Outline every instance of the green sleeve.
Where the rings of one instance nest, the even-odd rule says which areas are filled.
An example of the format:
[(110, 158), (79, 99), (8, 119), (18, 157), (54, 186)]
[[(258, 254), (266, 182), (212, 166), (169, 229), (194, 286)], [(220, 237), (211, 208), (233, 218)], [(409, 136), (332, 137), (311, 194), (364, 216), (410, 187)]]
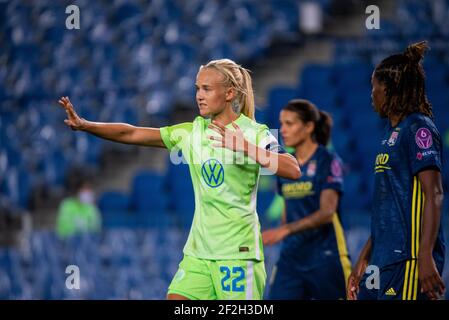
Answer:
[(188, 136), (191, 132), (193, 127), (192, 122), (181, 123), (176, 125), (163, 127), (160, 130), (161, 137), (163, 142), (169, 151), (176, 146), (182, 149), (182, 146), (184, 142), (188, 141)]
[(262, 142), (265, 140), (266, 140), (270, 133), (269, 128), (265, 125), (264, 124), (259, 126), (257, 133), (256, 141), (256, 145), (260, 147)]

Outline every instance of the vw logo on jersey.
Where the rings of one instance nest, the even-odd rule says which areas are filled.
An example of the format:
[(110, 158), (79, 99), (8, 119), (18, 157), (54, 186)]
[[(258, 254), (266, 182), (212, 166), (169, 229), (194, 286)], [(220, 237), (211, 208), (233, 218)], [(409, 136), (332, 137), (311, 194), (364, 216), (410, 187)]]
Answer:
[(209, 187), (215, 188), (219, 186), (223, 183), (224, 179), (224, 169), (222, 165), (218, 160), (211, 158), (203, 163), (201, 171), (203, 179)]

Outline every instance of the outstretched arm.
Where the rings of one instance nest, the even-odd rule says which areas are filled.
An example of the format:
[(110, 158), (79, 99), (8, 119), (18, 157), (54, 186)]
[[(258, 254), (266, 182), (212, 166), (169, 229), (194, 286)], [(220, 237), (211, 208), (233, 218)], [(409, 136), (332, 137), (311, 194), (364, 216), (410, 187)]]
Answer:
[(165, 146), (162, 140), (159, 128), (150, 128), (138, 127), (123, 123), (104, 123), (88, 121), (78, 116), (74, 109), (74, 108), (68, 97), (62, 97), (58, 102), (65, 110), (67, 114), (67, 119), (64, 121), (67, 126), (74, 130), (84, 131), (105, 139), (126, 144), (130, 144), (148, 146), (159, 147), (164, 148)]

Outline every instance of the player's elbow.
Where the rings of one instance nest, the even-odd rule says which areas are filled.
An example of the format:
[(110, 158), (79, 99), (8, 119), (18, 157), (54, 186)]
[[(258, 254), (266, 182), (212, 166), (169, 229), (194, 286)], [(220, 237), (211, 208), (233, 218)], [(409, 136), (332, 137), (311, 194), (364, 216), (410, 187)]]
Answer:
[(424, 193), (425, 200), (426, 202), (428, 201), (431, 205), (436, 207), (437, 208), (441, 208), (443, 204), (444, 197), (444, 193), (442, 189), (443, 188), (435, 188), (432, 190), (428, 190), (428, 191)]
[(296, 180), (300, 178), (301, 176), (301, 171), (298, 165), (292, 165), (289, 169), (285, 176), (285, 178), (293, 180)]
[(299, 165), (297, 161), (293, 156), (289, 155), (286, 156), (288, 156), (289, 166), (288, 165), (289, 170), (288, 170), (286, 178), (290, 179), (295, 180), (299, 179), (301, 176), (301, 171)]
[(295, 165), (292, 171), (292, 179), (295, 180), (299, 179), (301, 176), (301, 171), (299, 167), (299, 165)]
[(321, 210), (321, 220), (322, 224), (329, 224), (333, 222), (333, 218), (335, 211), (336, 210)]
[(434, 193), (434, 204), (439, 208), (441, 208), (443, 204), (444, 198), (444, 194), (442, 190), (436, 190)]

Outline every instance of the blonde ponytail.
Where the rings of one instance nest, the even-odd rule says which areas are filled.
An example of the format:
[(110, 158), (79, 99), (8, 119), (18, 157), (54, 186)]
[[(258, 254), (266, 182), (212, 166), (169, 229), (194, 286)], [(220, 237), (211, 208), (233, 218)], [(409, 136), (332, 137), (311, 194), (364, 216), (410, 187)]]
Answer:
[(241, 97), (243, 101), (240, 101), (241, 109), (241, 113), (242, 113), (249, 118), (254, 120), (255, 118), (254, 92), (253, 91), (252, 84), (252, 80), (248, 70), (244, 68), (240, 67), (243, 78), (243, 87), (245, 88), (245, 92), (243, 93)]

